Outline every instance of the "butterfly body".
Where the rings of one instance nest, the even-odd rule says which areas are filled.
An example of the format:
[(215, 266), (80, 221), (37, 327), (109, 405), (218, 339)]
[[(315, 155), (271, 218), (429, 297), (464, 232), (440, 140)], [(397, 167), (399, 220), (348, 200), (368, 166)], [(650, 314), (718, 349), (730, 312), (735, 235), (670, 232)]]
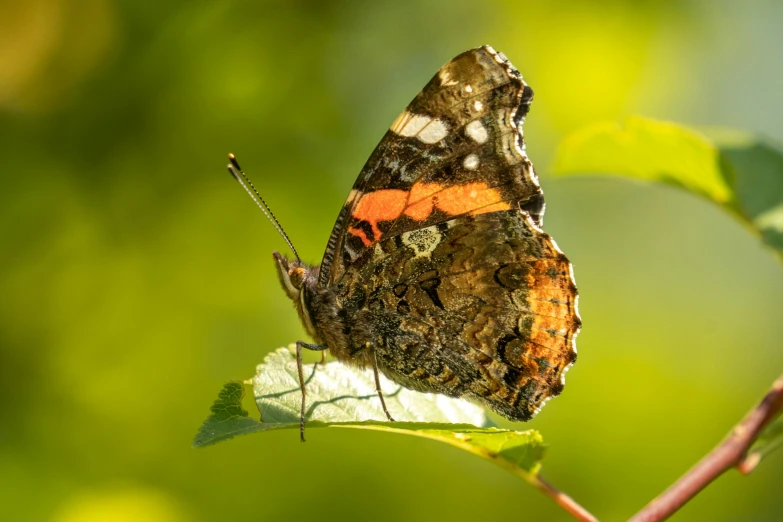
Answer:
[(375, 369), (406, 388), (472, 399), (513, 420), (529, 420), (549, 398), (561, 393), (565, 373), (576, 359), (575, 338), (581, 324), (576, 307), (577, 293), (570, 262), (541, 228), (545, 202), (532, 165), (525, 152), (521, 126), (532, 99), (532, 91), (503, 55), (486, 46), (463, 53), (444, 66), (397, 118), (364, 167), (340, 213), (320, 265), (313, 268), (275, 253), (279, 277), (315, 344), (303, 346), (327, 350), (340, 361), (358, 367)]

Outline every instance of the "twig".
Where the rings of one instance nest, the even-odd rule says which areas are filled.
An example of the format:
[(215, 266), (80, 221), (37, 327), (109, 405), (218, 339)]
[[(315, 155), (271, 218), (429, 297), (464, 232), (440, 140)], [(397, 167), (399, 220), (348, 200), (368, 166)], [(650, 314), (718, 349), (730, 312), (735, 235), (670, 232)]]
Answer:
[(546, 481), (538, 475), (536, 475), (534, 485), (542, 492), (554, 500), (555, 502), (576, 519), (582, 522), (598, 522), (598, 519), (591, 514), (568, 495), (560, 491)]
[(761, 458), (756, 453), (747, 454), (748, 450), (765, 426), (783, 411), (783, 375), (781, 375), (759, 405), (746, 416), (729, 434), (726, 439), (662, 494), (651, 502), (632, 518), (629, 522), (655, 522), (668, 518), (720, 475), (732, 467), (736, 467), (743, 473), (750, 473)]

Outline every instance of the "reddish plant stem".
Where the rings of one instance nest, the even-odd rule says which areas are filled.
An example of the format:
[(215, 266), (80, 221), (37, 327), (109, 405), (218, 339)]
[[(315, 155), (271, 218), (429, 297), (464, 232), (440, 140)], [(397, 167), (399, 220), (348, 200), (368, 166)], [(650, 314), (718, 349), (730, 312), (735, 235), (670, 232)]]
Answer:
[(746, 453), (757, 438), (764, 427), (783, 411), (783, 375), (781, 375), (759, 405), (748, 414), (729, 434), (726, 439), (700, 461), (662, 494), (653, 500), (632, 518), (629, 522), (654, 522), (666, 519), (670, 516), (719, 476), (729, 469), (736, 467), (743, 473), (749, 473), (758, 462), (760, 456)]
[(590, 513), (573, 499), (550, 484), (538, 474), (535, 478), (537, 488), (546, 495), (551, 498), (560, 506), (577, 520), (584, 522), (598, 522), (598, 519)]

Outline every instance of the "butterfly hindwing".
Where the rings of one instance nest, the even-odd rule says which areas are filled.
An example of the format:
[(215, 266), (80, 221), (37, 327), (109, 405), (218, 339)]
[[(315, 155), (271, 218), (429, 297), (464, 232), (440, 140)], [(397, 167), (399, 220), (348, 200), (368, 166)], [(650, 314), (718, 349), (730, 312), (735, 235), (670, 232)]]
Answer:
[(423, 391), (471, 398), (515, 420), (526, 420), (533, 416), (547, 399), (561, 392), (565, 373), (576, 358), (574, 340), (580, 324), (576, 308), (577, 295), (569, 262), (548, 235), (540, 231), (523, 211), (516, 209), (460, 217), (440, 224), (382, 239), (364, 259), (350, 267), (335, 289), (353, 326), (347, 335), (348, 347), (356, 356), (367, 347), (373, 349), (381, 372), (403, 385)]

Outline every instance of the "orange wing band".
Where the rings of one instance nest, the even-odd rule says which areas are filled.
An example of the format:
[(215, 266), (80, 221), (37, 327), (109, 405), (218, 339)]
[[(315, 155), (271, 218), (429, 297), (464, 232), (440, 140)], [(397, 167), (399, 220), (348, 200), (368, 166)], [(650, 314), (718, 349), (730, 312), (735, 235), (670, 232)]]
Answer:
[(384, 189), (362, 195), (352, 213), (352, 217), (358, 221), (365, 221), (370, 224), (373, 234), (373, 239), (368, 238), (363, 229), (349, 226), (348, 232), (360, 238), (367, 247), (380, 240), (382, 233), (378, 226), (378, 222), (394, 220), (400, 217), (403, 213), (415, 221), (426, 221), (436, 208), (451, 216), (455, 216), (469, 213), (473, 215), (511, 209), (510, 205), (502, 200), (501, 193), (497, 189), (489, 188), (485, 182), (478, 182), (446, 187), (437, 183), (417, 183), (408, 191), (393, 189)]

